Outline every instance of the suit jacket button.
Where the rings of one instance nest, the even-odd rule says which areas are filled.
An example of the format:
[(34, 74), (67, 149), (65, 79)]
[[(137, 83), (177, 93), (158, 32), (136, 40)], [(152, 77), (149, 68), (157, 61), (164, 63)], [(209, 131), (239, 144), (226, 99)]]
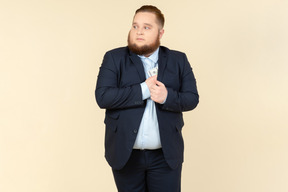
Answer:
[(136, 129), (135, 128), (133, 132), (136, 134), (138, 130)]

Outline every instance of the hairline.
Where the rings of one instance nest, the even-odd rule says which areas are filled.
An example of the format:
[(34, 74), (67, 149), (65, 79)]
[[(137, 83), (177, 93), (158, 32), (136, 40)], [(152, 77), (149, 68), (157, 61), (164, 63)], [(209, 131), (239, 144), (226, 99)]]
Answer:
[(157, 20), (157, 14), (153, 11), (140, 10), (136, 12), (135, 13), (133, 20), (133, 24), (134, 23), (134, 19), (136, 15), (136, 14), (141, 13), (150, 13), (154, 15), (155, 17), (156, 23), (159, 27), (159, 30), (162, 30), (164, 26), (163, 26), (159, 20), (158, 18)]

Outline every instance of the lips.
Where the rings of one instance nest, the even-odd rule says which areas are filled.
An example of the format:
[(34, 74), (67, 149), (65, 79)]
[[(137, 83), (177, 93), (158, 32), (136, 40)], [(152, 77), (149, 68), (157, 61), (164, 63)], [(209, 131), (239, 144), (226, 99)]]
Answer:
[(144, 41), (144, 39), (142, 38), (136, 38), (137, 41)]

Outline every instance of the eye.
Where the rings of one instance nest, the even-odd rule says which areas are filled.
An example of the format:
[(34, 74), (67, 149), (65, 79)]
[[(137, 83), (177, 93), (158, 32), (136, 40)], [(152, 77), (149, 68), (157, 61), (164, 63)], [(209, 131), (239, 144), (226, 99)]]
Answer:
[(150, 28), (151, 27), (146, 27), (148, 26), (144, 27), (145, 30), (149, 30)]
[(135, 25), (131, 26), (135, 29), (139, 28)]

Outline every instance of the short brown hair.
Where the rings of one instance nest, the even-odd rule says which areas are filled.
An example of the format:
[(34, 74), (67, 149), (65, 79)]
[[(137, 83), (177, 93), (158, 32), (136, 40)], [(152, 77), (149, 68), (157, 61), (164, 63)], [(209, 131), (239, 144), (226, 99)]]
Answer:
[(165, 21), (164, 16), (160, 10), (156, 7), (151, 5), (145, 5), (136, 10), (135, 15), (139, 12), (147, 12), (155, 14), (156, 18), (158, 22), (162, 29), (164, 27), (164, 23)]

